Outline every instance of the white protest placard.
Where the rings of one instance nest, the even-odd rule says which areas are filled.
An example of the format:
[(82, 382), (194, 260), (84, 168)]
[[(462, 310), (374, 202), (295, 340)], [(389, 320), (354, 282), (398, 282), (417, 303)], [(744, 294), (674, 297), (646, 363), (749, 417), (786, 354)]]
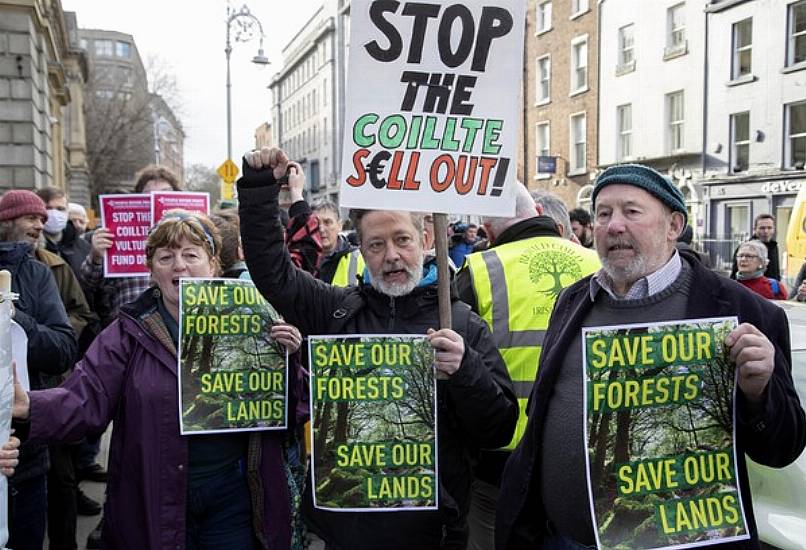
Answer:
[(514, 192), (519, 124), (525, 7), (525, 0), (471, 0), (460, 3), (438, 2), (388, 2), (381, 0), (356, 0), (351, 3), (351, 37), (339, 204), (344, 207), (391, 208), (413, 211), (510, 216), (514, 214)]

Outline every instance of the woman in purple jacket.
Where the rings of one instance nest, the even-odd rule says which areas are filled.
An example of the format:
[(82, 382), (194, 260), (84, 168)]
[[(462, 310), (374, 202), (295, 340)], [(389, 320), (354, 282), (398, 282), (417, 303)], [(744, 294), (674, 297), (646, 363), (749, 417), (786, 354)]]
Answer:
[[(27, 394), (16, 385), (14, 418), (29, 418), (29, 439), (44, 442), (75, 441), (89, 433), (101, 433), (114, 421), (110, 449), (102, 547), (117, 549), (289, 549), (292, 545), (292, 493), (288, 486), (294, 482), (286, 458), (287, 440), (294, 431), (180, 436), (176, 351), (178, 336), (179, 278), (218, 276), (221, 242), (217, 229), (206, 216), (172, 210), (151, 230), (146, 243), (147, 262), (154, 285), (121, 310), (120, 317), (101, 333), (61, 387)], [(292, 361), (289, 376), (289, 406), (301, 421), (305, 382), (297, 361)], [(296, 327), (281, 323), (271, 328), (271, 336), (294, 354), (302, 339)]]

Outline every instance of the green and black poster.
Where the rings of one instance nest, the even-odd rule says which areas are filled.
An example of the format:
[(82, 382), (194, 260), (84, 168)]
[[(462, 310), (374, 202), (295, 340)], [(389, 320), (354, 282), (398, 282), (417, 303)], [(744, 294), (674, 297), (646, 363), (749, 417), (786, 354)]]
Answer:
[(363, 335), (309, 337), (311, 370), (310, 389), (311, 396), (313, 487), (314, 505), (318, 508), (339, 511), (379, 511), (432, 510), (438, 508), (438, 484), (436, 402), (436, 386), (433, 349), (424, 336), (400, 335), (367, 336)]
[(251, 281), (232, 279), (180, 279), (180, 302), (178, 366), (179, 384), (180, 426), (181, 434), (191, 434), (274, 429), (284, 429), (287, 424), (287, 350), (271, 339), (269, 333), (272, 323), (279, 319), (278, 314), (257, 290)]
[(736, 467), (734, 396), (736, 391), (735, 366), (730, 363), (724, 339), (737, 325), (736, 318), (717, 318), (582, 329), (585, 372), (585, 430), (588, 485), (598, 548), (620, 550), (694, 547), (748, 538)]

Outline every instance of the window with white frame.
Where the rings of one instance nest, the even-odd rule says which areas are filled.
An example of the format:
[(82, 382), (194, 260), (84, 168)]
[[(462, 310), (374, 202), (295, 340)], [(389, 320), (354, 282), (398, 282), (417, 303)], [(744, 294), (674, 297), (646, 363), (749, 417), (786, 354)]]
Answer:
[(679, 91), (666, 95), (667, 135), (668, 148), (670, 152), (675, 152), (683, 150), (684, 146), (684, 125), (685, 121), (684, 104), (684, 91)]
[(684, 13), (685, 3), (680, 3), (667, 9), (667, 52), (676, 52), (684, 49), (686, 44), (685, 35), (685, 22)]
[(95, 40), (94, 43), (96, 56), (103, 56), (112, 57), (114, 53), (114, 45), (113, 41), (109, 40)]
[(570, 116), (570, 152), (569, 174), (574, 175), (586, 172), (586, 151), (587, 147), (586, 136), (586, 113), (580, 113)]
[(788, 34), (787, 57), (787, 66), (793, 65), (806, 62), (806, 0), (790, 4), (788, 8)]
[[(550, 156), (550, 124), (547, 120), (546, 122), (537, 123), (536, 128), (536, 157), (546, 156)], [(536, 178), (547, 178), (551, 177), (551, 174), (541, 174), (536, 172)], [(536, 158), (536, 163), (539, 162)]]
[(790, 104), (786, 106), (786, 161), (785, 166), (789, 168), (802, 169), (806, 166), (806, 101)]
[(730, 164), (731, 172), (742, 172), (747, 170), (749, 166), (750, 132), (750, 112), (743, 112), (731, 115), (730, 125), (731, 127), (731, 137)]
[(131, 44), (127, 42), (123, 41), (116, 41), (116, 56), (123, 58), (129, 58), (131, 55)]
[(618, 63), (619, 67), (627, 67), (635, 61), (634, 42), (634, 24), (629, 24), (620, 28), (618, 33), (619, 51), (619, 58)]
[(748, 18), (733, 24), (733, 42), (732, 79), (736, 79), (744, 76), (748, 76), (752, 74), (752, 18)]
[(589, 7), (589, 0), (572, 0), (571, 5), (571, 19), (583, 13), (588, 11)]
[(571, 94), (587, 90), (588, 59), (588, 48), (587, 35), (576, 38), (572, 41), (571, 56)]
[(632, 108), (631, 104), (626, 104), (617, 107), (617, 128), (618, 132), (617, 151), (617, 157), (619, 161), (629, 159), (632, 155)]
[(544, 0), (546, 1), (540, 2), (536, 5), (536, 25), (537, 33), (545, 32), (551, 29), (552, 25), (552, 0)]
[(550, 99), (550, 90), (551, 68), (550, 58), (549, 54), (537, 59), (537, 103), (540, 104), (547, 103)]

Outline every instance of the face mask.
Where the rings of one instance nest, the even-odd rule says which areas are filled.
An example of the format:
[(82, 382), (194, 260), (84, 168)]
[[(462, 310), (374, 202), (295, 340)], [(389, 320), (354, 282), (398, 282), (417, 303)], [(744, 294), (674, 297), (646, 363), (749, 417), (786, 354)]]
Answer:
[(43, 228), (46, 233), (54, 234), (59, 233), (65, 229), (68, 218), (68, 213), (64, 211), (53, 209), (47, 209), (48, 218)]

